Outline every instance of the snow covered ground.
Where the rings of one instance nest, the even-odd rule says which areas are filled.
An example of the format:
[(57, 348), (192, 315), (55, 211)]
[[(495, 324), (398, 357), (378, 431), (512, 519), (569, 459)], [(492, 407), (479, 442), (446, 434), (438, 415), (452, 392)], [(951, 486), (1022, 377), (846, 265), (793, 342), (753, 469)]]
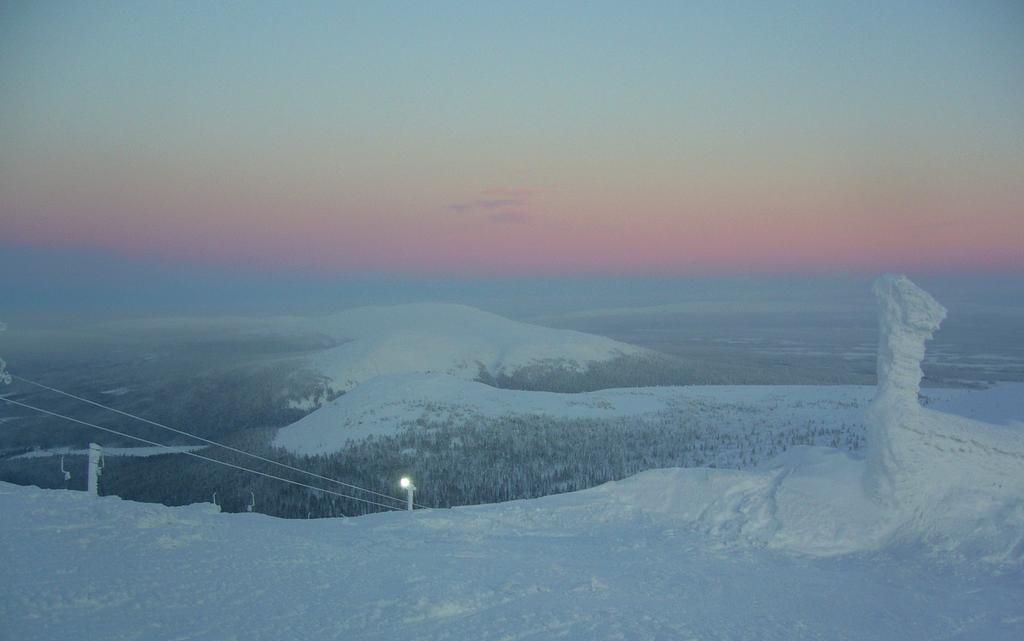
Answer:
[(670, 507), (678, 498), (677, 471), (657, 471), (583, 492), (489, 506), (375, 515), (353, 519), (283, 520), (252, 514), (217, 514), (210, 504), (170, 508), (75, 492), (0, 485), (0, 547), (3, 551), (4, 579), (0, 584), (0, 637), (22, 641), (64, 639), (238, 639), (278, 641), (317, 639), (532, 639), (711, 639), (1018, 640), (1024, 637), (1024, 578), (1019, 571), (1001, 574), (906, 548), (821, 557), (731, 542), (688, 527)]
[(927, 389), (922, 392), (927, 407), (931, 409), (989, 423), (1020, 426), (1024, 428), (1024, 383), (997, 383), (983, 389)]

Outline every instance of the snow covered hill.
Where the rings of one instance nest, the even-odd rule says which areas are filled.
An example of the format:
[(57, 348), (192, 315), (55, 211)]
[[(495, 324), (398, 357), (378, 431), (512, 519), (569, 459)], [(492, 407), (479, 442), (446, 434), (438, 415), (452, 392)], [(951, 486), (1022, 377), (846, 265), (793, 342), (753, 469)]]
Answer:
[[(404, 373), (443, 373), (472, 381), (484, 371), (491, 376), (512, 376), (521, 369), (562, 372), (584, 372), (597, 363), (605, 363), (621, 357), (657, 358), (660, 354), (604, 337), (570, 330), (553, 329), (512, 320), (469, 306), (446, 303), (416, 303), (398, 305), (360, 307), (321, 317), (286, 316), (263, 318), (165, 318), (119, 321), (98, 326), (103, 332), (138, 337), (151, 342), (171, 337), (190, 345), (197, 339), (233, 354), (255, 349), (251, 361), (270, 345), (279, 350), (270, 357), (272, 363), (291, 358), (298, 352), (308, 369), (323, 376), (327, 387), (336, 391), (346, 391), (375, 376)], [(308, 409), (319, 405), (314, 397), (296, 403)], [(118, 394), (125, 391), (122, 386), (114, 386), (103, 393)]]
[(333, 389), (347, 390), (372, 377), (387, 374), (418, 372), (446, 373), (467, 380), (477, 377), (482, 367), (492, 374), (509, 373), (524, 367), (542, 365), (573, 370), (585, 369), (589, 364), (621, 356), (648, 354), (647, 350), (602, 337), (568, 330), (558, 330), (517, 322), (467, 306), (452, 304), (425, 303), (382, 307), (362, 307), (319, 319), (292, 321), (305, 330), (319, 332), (345, 343), (312, 356), (309, 365), (328, 378)]
[[(613, 419), (625, 417), (685, 423), (696, 428), (775, 431), (782, 432), (795, 427), (844, 428), (863, 435), (862, 418), (876, 391), (869, 386), (696, 386), (611, 389), (577, 394), (504, 390), (442, 374), (401, 374), (375, 377), (279, 431), (273, 443), (296, 454), (311, 455), (335, 453), (351, 441), (396, 433), (408, 425), (460, 424), (488, 418), (515, 416), (538, 416), (556, 419)], [(1010, 422), (1024, 416), (1024, 384), (1004, 383), (985, 389), (929, 389), (928, 406), (968, 417), (983, 415), (995, 422)]]
[(294, 423), (279, 430), (273, 444), (295, 453), (309, 455), (326, 454), (342, 450), (348, 442), (374, 435), (395, 434), (408, 425), (462, 424), (485, 418), (516, 416), (539, 416), (557, 419), (612, 419), (624, 417), (685, 422), (696, 426), (713, 421), (720, 428), (750, 428), (752, 416), (757, 416), (759, 424), (767, 422), (780, 429), (790, 426), (859, 424), (862, 413), (873, 393), (873, 388), (856, 386), (705, 386), (613, 389), (574, 394), (505, 390), (440, 374), (408, 374), (375, 377)]

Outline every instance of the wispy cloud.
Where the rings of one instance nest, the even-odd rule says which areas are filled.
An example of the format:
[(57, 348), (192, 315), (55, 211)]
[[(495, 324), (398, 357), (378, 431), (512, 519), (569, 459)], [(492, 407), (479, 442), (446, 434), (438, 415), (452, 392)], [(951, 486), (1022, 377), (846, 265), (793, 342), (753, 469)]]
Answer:
[(478, 198), (452, 203), (447, 207), (450, 211), (460, 214), (479, 214), (487, 221), (505, 224), (515, 223), (522, 224), (531, 222), (535, 214), (533, 207), (532, 198), (536, 195), (542, 193), (542, 190), (522, 188), (492, 188), (480, 191)]
[(524, 199), (514, 198), (503, 198), (499, 199), (478, 199), (465, 202), (453, 203), (448, 208), (458, 213), (462, 213), (476, 211), (491, 211), (509, 208), (524, 207), (528, 204)]
[(528, 223), (533, 219), (530, 213), (523, 211), (497, 211), (492, 213), (488, 216), (488, 220), (495, 223)]
[(481, 191), (481, 195), (490, 197), (520, 199), (527, 199), (535, 195), (544, 193), (545, 189), (523, 188), (494, 188)]

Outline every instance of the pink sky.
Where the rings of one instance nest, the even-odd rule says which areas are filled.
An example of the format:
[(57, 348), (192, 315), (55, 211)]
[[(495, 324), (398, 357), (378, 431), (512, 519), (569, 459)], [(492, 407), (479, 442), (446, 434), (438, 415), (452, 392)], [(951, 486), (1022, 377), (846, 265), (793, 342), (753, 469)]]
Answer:
[(638, 12), (627, 6), (477, 4), (440, 9), (367, 5), (353, 12), (331, 4), (297, 13), (222, 5), (184, 12), (173, 4), (128, 3), (78, 6), (74, 12), (32, 2), (12, 10), (0, 47), (0, 243), (97, 248), (135, 257), (259, 268), (299, 268), (322, 272), (395, 271), (466, 274), (677, 273), (755, 271), (1024, 269), (1024, 84), (1020, 70), (1024, 43), (1008, 6), (942, 6), (921, 2), (839, 6), (809, 2), (782, 9), (756, 3), (746, 8), (669, 3)]
[(349, 190), (328, 179), (309, 180), (300, 188), (269, 179), (186, 172), (180, 175), (125, 173), (122, 180), (93, 171), (59, 190), (25, 181), (4, 193), (5, 223), (1, 234), (4, 241), (48, 247), (69, 246), (109, 249), (128, 256), (263, 268), (287, 267), (326, 272), (363, 271), (403, 271), (464, 274), (679, 273), (773, 271), (1018, 269), (1024, 267), (1024, 219), (1015, 190), (937, 187), (933, 193), (877, 192), (869, 197), (853, 186), (815, 176), (804, 189), (797, 180), (771, 182), (753, 176), (746, 189), (705, 182), (697, 186), (664, 175), (605, 184), (595, 181), (491, 184), (477, 189), (417, 186), (405, 190), (367, 187)]

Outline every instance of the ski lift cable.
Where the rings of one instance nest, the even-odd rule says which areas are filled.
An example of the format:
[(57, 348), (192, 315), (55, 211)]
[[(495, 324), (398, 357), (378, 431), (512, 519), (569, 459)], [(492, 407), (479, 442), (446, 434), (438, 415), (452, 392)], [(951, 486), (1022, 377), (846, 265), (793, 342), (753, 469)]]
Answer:
[(0, 400), (45, 414), (66, 420), (154, 446), (162, 447), (170, 450), (174, 453), (183, 454), (196, 458), (216, 463), (269, 478), (338, 496), (378, 506), (389, 510), (402, 511), (399, 508), (358, 497), (310, 485), (231, 463), (208, 457), (189, 451), (176, 450), (171, 446), (146, 439), (72, 417), (0, 396)]
[(353, 489), (398, 502), (404, 504), (406, 500), (344, 482), (252, 453), (151, 420), (112, 407), (41, 383), (18, 376), (12, 375), (13, 379), (104, 409), (182, 435), (190, 437), (211, 445), (221, 447), (230, 451), (297, 472)]
[(192, 452), (183, 452), (177, 451), (170, 445), (151, 440), (85, 421), (30, 405), (29, 403), (0, 396), (0, 400), (24, 408), (54, 417), (128, 438), (151, 445), (167, 448), (176, 454), (182, 454), (232, 468), (297, 485), (346, 499), (357, 501), (400, 512), (400, 508), (336, 492), (332, 489), (326, 489), (281, 476), (277, 476), (224, 461), (220, 461)]

